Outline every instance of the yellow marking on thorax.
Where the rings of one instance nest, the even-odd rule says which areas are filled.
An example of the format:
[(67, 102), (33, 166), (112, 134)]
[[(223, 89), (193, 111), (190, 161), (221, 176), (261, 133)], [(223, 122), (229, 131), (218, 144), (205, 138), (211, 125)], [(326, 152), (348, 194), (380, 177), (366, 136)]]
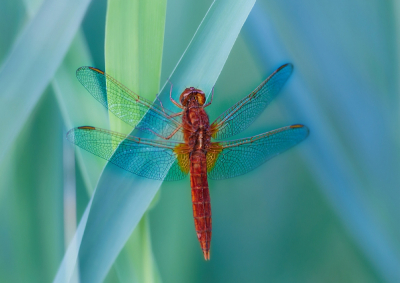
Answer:
[(187, 145), (188, 144), (178, 144), (174, 149), (174, 151), (177, 157), (178, 165), (179, 165), (181, 169), (185, 174), (189, 172), (190, 166), (189, 149)]
[(215, 142), (213, 143), (212, 143), (206, 155), (207, 171), (208, 172), (210, 172), (214, 167), (219, 155), (221, 152), (223, 148), (219, 143)]

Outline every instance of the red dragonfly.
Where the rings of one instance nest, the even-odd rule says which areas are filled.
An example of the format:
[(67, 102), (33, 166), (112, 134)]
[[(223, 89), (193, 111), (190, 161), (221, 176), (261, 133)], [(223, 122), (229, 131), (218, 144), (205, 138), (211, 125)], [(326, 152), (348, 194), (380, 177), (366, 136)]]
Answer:
[(90, 67), (82, 67), (77, 70), (77, 78), (88, 91), (102, 104), (123, 121), (139, 130), (152, 134), (159, 139), (146, 139), (89, 126), (76, 127), (67, 133), (67, 138), (80, 147), (128, 171), (143, 177), (159, 180), (173, 181), (183, 179), (190, 171), (193, 213), (196, 232), (206, 261), (210, 259), (210, 248), (212, 227), (210, 198), (207, 178), (214, 179), (227, 179), (244, 174), (256, 168), (266, 161), (304, 140), (309, 134), (308, 127), (298, 124), (288, 126), (251, 137), (229, 141), (216, 142), (212, 141), (228, 138), (245, 130), (262, 112), (276, 96), (292, 73), (293, 67), (290, 63), (279, 68), (252, 92), (223, 113), (211, 124), (205, 109), (211, 104), (213, 96), (207, 104), (204, 92), (193, 87), (187, 88), (182, 92), (178, 103), (170, 96), (171, 101), (182, 111), (176, 113), (166, 110), (160, 101), (158, 106), (134, 93), (110, 76), (98, 69)]

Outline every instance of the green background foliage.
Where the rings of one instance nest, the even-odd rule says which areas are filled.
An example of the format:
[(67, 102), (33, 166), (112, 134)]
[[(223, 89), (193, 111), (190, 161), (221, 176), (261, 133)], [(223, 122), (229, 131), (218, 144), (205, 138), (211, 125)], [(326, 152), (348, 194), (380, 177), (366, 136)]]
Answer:
[[(395, 1), (279, 1), (259, 0), (249, 14), (254, 1), (196, 0), (107, 1), (2, 0), (0, 12), (0, 215), (0, 282), (253, 282), (400, 282), (399, 175), (400, 171), (399, 98), (399, 4)], [(74, 147), (64, 138), (68, 128), (89, 125), (130, 133), (131, 129), (118, 121), (90, 96), (74, 77), (77, 67), (88, 65), (103, 69), (143, 97), (153, 100), (157, 93), (168, 108), (176, 110), (168, 101), (168, 77), (174, 84), (173, 94), (176, 99), (183, 88), (193, 84), (209, 92), (215, 83), (214, 104), (208, 108), (211, 121), (253, 89), (280, 65), (287, 62), (293, 63), (296, 69), (284, 90), (252, 126), (236, 138), (250, 136), (293, 123), (303, 123), (312, 130), (306, 141), (246, 175), (222, 181), (210, 181), (213, 216), (213, 235), (210, 262), (204, 261), (194, 230), (189, 180), (160, 183), (139, 178)]]

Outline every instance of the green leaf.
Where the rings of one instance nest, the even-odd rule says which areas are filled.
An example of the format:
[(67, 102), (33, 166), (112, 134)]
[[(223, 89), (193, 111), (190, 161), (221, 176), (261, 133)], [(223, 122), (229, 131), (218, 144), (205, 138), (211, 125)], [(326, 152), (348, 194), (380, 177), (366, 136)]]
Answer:
[[(106, 26), (105, 58), (106, 64), (106, 72), (122, 83), (134, 92), (148, 99), (154, 99), (159, 90), (162, 56), (164, 37), (164, 31), (166, 7), (166, 0), (153, 0), (144, 2), (136, 0), (137, 1), (109, 1), (108, 8)], [(127, 125), (112, 115), (110, 119), (111, 128), (115, 131)], [(133, 128), (124, 128), (130, 131)]]
[[(79, 253), (81, 280), (85, 281), (98, 282), (102, 281), (120, 251), (143, 215), (162, 182), (144, 179), (124, 171), (111, 164), (107, 164), (96, 189)], [(238, 1), (234, 3), (224, 0), (213, 3), (182, 58), (175, 69), (173, 77), (175, 89), (174, 93), (189, 85), (200, 87), (209, 92), (217, 79), (245, 20), (254, 4), (254, 1)], [(125, 65), (132, 65), (121, 54)], [(138, 33), (131, 30), (129, 29), (130, 35)], [(121, 53), (132, 51), (120, 49)], [(168, 96), (169, 92), (167, 91), (161, 96)], [(152, 89), (147, 85), (143, 90)], [(120, 40), (126, 40), (126, 36), (122, 36)], [(124, 85), (130, 81), (122, 81)], [(109, 16), (107, 22), (112, 21)], [(138, 93), (142, 95), (149, 95), (144, 93)], [(113, 76), (119, 76), (116, 72)], [(139, 68), (144, 66), (139, 64)], [(128, 75), (132, 74), (129, 70)]]
[[(158, 92), (160, 79), (163, 48), (166, 7), (166, 0), (153, 0), (145, 2), (139, 1), (122, 2), (118, 1), (109, 1), (106, 26), (106, 37), (105, 54), (106, 72), (124, 84), (128, 88), (146, 98), (153, 99)], [(154, 282), (153, 274), (158, 274), (152, 256), (147, 220), (143, 219), (129, 240), (115, 263), (115, 267), (120, 280), (124, 282), (132, 282), (135, 277), (138, 282)], [(133, 129), (114, 116), (110, 114), (110, 127), (114, 130), (128, 133)], [(139, 250), (134, 250), (139, 247), (143, 247)]]

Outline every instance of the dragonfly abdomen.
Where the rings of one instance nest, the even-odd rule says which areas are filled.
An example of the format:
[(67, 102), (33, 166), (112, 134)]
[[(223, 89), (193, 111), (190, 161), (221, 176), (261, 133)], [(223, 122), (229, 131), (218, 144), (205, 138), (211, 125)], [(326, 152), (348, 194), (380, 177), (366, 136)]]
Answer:
[(204, 259), (209, 260), (210, 258), (210, 248), (212, 228), (211, 211), (210, 197), (207, 176), (206, 156), (204, 150), (195, 150), (191, 155), (190, 175), (192, 192), (192, 196), (193, 214), (197, 236), (204, 254)]

